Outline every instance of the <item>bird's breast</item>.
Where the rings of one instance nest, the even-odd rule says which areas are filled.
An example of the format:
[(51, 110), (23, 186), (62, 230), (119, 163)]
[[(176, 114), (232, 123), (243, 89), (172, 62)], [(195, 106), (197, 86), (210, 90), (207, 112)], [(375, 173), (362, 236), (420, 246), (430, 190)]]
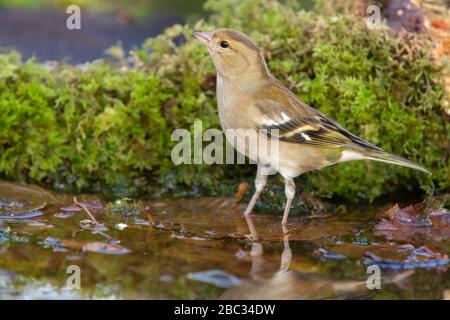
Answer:
[(223, 130), (230, 129), (246, 129), (253, 128), (254, 124), (252, 120), (251, 109), (252, 103), (250, 97), (242, 92), (238, 86), (228, 81), (225, 81), (218, 75), (217, 86), (217, 99), (219, 119)]

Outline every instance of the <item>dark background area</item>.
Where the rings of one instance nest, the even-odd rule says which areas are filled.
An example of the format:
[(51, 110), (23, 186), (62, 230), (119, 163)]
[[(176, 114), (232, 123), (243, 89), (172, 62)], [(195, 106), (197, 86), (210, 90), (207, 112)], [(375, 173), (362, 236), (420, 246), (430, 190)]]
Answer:
[[(160, 1), (142, 1), (138, 0), (120, 1), (101, 0), (87, 1), (68, 1), (44, 0), (38, 1), (18, 0), (0, 0), (0, 47), (20, 51), (24, 60), (34, 56), (39, 62), (64, 59), (72, 64), (81, 63), (102, 57), (103, 51), (120, 42), (126, 51), (140, 45), (147, 38), (161, 33), (165, 28), (177, 23), (183, 23), (190, 19), (195, 19), (200, 17), (204, 14), (202, 10), (203, 0), (182, 1), (178, 0)], [(66, 12), (66, 8), (73, 4), (79, 5), (81, 9), (81, 30), (69, 30), (66, 26), (66, 21), (69, 16)]]

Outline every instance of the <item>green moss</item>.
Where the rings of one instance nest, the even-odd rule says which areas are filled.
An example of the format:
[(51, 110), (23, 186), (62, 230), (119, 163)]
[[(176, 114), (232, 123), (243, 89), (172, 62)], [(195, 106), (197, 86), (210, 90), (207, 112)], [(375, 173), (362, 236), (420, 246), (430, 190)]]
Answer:
[[(450, 124), (444, 117), (442, 104), (448, 99), (439, 80), (445, 70), (430, 58), (431, 43), (424, 37), (416, 35), (397, 39), (385, 31), (367, 29), (364, 19), (337, 14), (331, 17), (322, 14), (318, 11), (305, 13), (291, 3), (289, 7), (271, 0), (245, 1), (208, 1), (205, 7), (213, 13), (207, 22), (201, 21), (194, 26), (174, 26), (158, 37), (150, 39), (128, 57), (123, 57), (119, 47), (109, 51), (114, 57), (79, 68), (63, 64), (45, 67), (31, 60), (23, 63), (15, 53), (0, 53), (0, 173), (9, 178), (51, 184), (57, 187), (75, 187), (80, 190), (96, 190), (104, 187), (142, 189), (155, 182), (172, 189), (182, 185), (204, 187), (208, 189), (223, 189), (224, 182), (253, 176), (255, 169), (236, 165), (173, 165), (170, 156), (173, 144), (169, 135), (176, 128), (192, 128), (196, 119), (203, 120), (203, 128), (219, 127), (215, 97), (214, 68), (206, 50), (190, 37), (192, 30), (219, 27), (232, 27), (248, 33), (262, 46), (272, 71), (303, 100), (334, 118), (349, 130), (393, 153), (412, 159), (430, 169), (438, 190), (448, 189), (450, 185), (449, 156)], [(307, 173), (301, 180), (304, 187), (315, 191), (322, 196), (339, 196), (351, 199), (355, 197), (373, 199), (402, 188), (416, 189), (429, 181), (423, 174), (409, 169), (371, 162), (352, 162), (327, 168), (319, 172)], [(186, 39), (179, 47), (174, 44), (181, 37)]]

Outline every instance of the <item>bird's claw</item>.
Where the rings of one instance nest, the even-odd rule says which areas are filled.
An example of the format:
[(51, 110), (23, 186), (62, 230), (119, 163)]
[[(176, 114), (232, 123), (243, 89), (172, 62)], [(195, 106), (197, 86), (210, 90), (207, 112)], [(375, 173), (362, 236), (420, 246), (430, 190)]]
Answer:
[(249, 234), (244, 234), (244, 237), (248, 240), (252, 242), (254, 241), (254, 239), (253, 235)]

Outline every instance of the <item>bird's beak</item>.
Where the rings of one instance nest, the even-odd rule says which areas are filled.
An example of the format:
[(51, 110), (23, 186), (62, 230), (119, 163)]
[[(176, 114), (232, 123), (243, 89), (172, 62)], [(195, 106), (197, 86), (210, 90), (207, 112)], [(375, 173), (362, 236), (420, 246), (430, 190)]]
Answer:
[(208, 47), (209, 47), (210, 43), (212, 39), (212, 34), (211, 32), (199, 31), (194, 31), (192, 35), (204, 45)]

